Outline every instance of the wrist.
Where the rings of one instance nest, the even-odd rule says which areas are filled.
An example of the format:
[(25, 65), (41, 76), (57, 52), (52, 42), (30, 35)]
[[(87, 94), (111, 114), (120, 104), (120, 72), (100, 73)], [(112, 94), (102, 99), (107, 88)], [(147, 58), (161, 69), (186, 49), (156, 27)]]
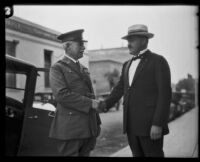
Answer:
[(96, 100), (92, 100), (92, 107), (93, 109), (97, 109), (98, 107), (98, 102)]

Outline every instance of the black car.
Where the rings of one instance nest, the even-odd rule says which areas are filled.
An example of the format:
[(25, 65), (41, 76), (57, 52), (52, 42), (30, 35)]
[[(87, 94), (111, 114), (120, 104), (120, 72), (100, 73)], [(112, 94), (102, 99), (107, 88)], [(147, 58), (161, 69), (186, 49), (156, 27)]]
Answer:
[[(25, 61), (16, 58), (11, 56), (6, 55), (6, 91), (5, 120), (5, 142), (6, 146), (5, 151), (6, 156), (57, 156), (56, 146), (54, 140), (48, 137), (49, 130), (51, 122), (54, 116), (54, 110), (50, 109), (45, 109), (33, 107), (34, 96), (36, 84), (36, 82), (38, 75), (38, 68), (31, 64)], [(19, 83), (18, 80), (23, 80)]]

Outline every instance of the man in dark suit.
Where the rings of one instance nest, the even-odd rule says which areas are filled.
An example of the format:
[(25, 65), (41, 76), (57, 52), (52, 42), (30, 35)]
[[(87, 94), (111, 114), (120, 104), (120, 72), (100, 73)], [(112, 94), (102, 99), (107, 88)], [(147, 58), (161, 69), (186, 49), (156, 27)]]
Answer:
[(120, 79), (118, 83), (114, 88), (108, 98), (100, 103), (99, 108), (105, 112), (108, 111), (123, 95), (123, 123), (124, 133), (127, 133), (128, 140), (133, 156), (140, 157), (164, 157), (163, 146), (163, 136), (169, 133), (168, 125), (167, 125), (169, 114), (171, 98), (171, 81), (170, 70), (168, 64), (166, 60), (163, 56), (153, 53), (147, 48), (148, 40), (154, 36), (154, 34), (148, 32), (147, 26), (139, 24), (137, 24), (128, 28), (128, 34), (121, 39), (126, 39), (128, 42), (128, 47), (131, 55), (133, 55), (133, 58), (124, 63), (121, 74)]
[(89, 74), (88, 69), (79, 63), (78, 59), (83, 57), (83, 53), (85, 49), (84, 42), (87, 42), (82, 39), (82, 34), (84, 30), (80, 29), (62, 34), (57, 38), (62, 41), (65, 52), (65, 55), (63, 59), (58, 61), (51, 67), (50, 72), (50, 84), (57, 103), (56, 113), (51, 126), (50, 130), (49, 137), (57, 140), (58, 146), (58, 152), (63, 156), (89, 156), (91, 150), (94, 149), (96, 143), (96, 139), (100, 132), (100, 127), (101, 121), (97, 110), (98, 102), (95, 98), (93, 89)]

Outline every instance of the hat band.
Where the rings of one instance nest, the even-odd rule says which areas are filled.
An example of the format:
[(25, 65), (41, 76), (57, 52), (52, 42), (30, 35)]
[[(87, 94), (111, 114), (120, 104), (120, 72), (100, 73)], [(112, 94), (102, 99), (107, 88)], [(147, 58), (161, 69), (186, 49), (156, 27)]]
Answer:
[(146, 30), (142, 30), (138, 29), (140, 30), (129, 31), (128, 34), (131, 34), (139, 32), (143, 32), (147, 33), (147, 31)]
[(72, 37), (70, 38), (63, 39), (63, 42), (70, 41), (82, 41), (83, 40), (82, 37), (75, 37), (77, 38)]

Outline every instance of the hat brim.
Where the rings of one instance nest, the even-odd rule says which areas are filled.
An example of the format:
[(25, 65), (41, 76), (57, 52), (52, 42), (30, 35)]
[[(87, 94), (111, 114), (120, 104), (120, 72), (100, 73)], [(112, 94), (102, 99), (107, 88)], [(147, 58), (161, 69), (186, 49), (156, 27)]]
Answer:
[(71, 41), (84, 42), (89, 42), (87, 40), (79, 39), (71, 39), (73, 40), (69, 40)]
[(154, 37), (154, 34), (150, 33), (139, 32), (137, 33), (132, 33), (125, 36), (120, 39), (122, 39), (129, 40), (127, 39), (133, 36), (143, 36), (148, 38), (149, 39)]
[(61, 39), (62, 43), (69, 41), (84, 42), (89, 42), (87, 40), (77, 39), (71, 39), (73, 40), (68, 40), (62, 41)]

